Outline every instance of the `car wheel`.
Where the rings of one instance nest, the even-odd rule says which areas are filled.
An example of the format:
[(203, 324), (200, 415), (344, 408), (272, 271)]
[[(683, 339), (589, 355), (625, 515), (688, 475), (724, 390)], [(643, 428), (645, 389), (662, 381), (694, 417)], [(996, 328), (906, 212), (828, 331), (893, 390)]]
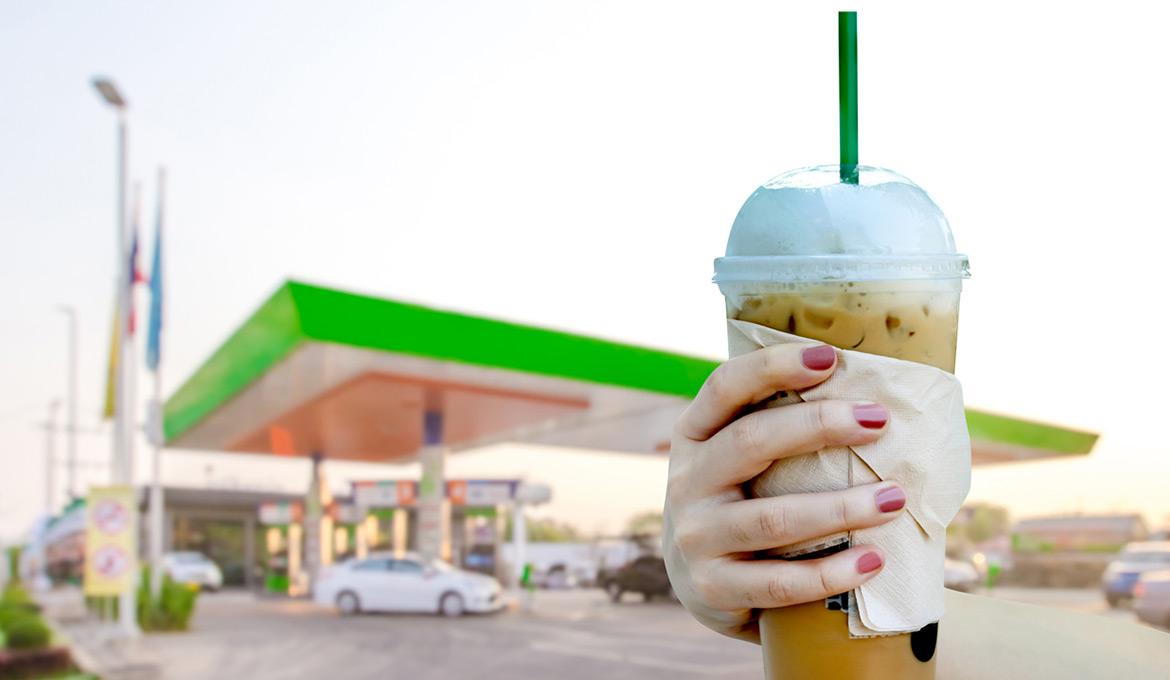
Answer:
[(624, 592), (620, 585), (615, 582), (611, 582), (607, 587), (607, 591), (613, 603), (619, 603)]
[(448, 617), (458, 617), (464, 614), (464, 602), (463, 597), (456, 593), (447, 593), (441, 598), (439, 609), (441, 614)]
[(1115, 608), (1119, 606), (1120, 600), (1120, 596), (1111, 595), (1107, 595), (1106, 597), (1108, 604), (1111, 608)]
[(336, 607), (339, 613), (343, 616), (352, 616), (361, 613), (360, 601), (356, 594), (349, 591), (346, 591), (339, 594), (336, 599)]

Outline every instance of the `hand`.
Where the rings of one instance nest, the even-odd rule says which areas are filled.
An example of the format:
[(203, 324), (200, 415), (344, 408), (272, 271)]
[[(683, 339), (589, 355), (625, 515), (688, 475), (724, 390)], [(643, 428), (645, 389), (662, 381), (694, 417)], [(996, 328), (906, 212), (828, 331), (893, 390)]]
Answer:
[(879, 546), (861, 545), (821, 559), (798, 561), (753, 559), (754, 553), (847, 530), (877, 526), (898, 517), (905, 504), (905, 494), (895, 483), (883, 482), (839, 491), (747, 499), (742, 485), (761, 473), (776, 459), (813, 452), (827, 447), (863, 444), (879, 439), (887, 429), (888, 413), (883, 406), (865, 402), (815, 401), (767, 409), (742, 415), (746, 407), (764, 401), (779, 391), (805, 389), (828, 379), (836, 368), (836, 352), (832, 347), (785, 344), (761, 349), (727, 362), (713, 372), (675, 426), (671, 446), (669, 476), (663, 520), (663, 547), (667, 568), (675, 593), (693, 616), (708, 627), (724, 635), (759, 643), (758, 610), (813, 601), (851, 590), (875, 576), (886, 562)]

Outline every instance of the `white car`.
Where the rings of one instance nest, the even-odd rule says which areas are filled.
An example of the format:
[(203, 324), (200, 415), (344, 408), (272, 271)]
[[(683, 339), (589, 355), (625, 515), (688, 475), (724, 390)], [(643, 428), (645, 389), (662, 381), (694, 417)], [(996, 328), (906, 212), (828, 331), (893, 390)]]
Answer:
[(363, 559), (352, 559), (342, 564), (323, 569), (314, 587), (314, 600), (321, 605), (335, 607), (340, 614), (346, 616), (368, 611), (435, 612), (454, 617), (468, 612), (485, 613), (503, 608), (502, 590), (498, 581), (490, 576), (460, 570), (441, 560), (427, 561), (417, 555), (409, 553), (404, 555), (373, 554)]
[(163, 564), (165, 572), (174, 582), (198, 586), (203, 589), (214, 591), (219, 590), (223, 584), (223, 575), (218, 566), (202, 553), (196, 552), (175, 552), (163, 554)]
[(947, 557), (945, 559), (944, 584), (946, 588), (963, 592), (973, 592), (979, 587), (981, 579), (978, 571), (974, 565), (968, 562)]

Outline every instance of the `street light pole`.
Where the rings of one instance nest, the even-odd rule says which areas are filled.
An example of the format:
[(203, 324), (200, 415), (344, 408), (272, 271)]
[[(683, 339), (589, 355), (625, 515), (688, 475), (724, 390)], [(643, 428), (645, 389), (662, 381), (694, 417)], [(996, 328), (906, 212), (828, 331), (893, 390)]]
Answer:
[(125, 358), (124, 346), (129, 326), (129, 280), (126, 223), (127, 141), (126, 102), (115, 85), (109, 79), (97, 78), (92, 82), (105, 101), (116, 110), (118, 117), (118, 155), (116, 241), (116, 267), (118, 322), (118, 343), (115, 356), (114, 395), (114, 419), (111, 474), (113, 484), (124, 483), (123, 473), (125, 468), (124, 449), (128, 435), (125, 418), (126, 397)]
[(77, 375), (78, 353), (77, 338), (78, 334), (76, 309), (71, 306), (60, 306), (60, 311), (67, 315), (69, 322), (67, 398), (66, 404), (67, 460), (67, 493), (70, 500), (77, 498), (77, 462), (76, 447), (77, 425), (76, 420), (77, 398)]
[[(115, 372), (114, 444), (112, 455), (112, 482), (117, 485), (132, 485), (130, 446), (130, 438), (133, 434), (130, 388), (126, 375), (129, 362), (133, 360), (132, 354), (128, 352), (131, 293), (126, 213), (127, 143), (126, 101), (113, 83), (109, 79), (99, 78), (92, 82), (105, 101), (117, 110), (119, 122), (118, 135), (117, 223), (116, 227), (117, 243), (116, 266), (118, 287), (117, 296), (119, 314), (118, 323), (118, 341)], [(126, 636), (136, 636), (139, 632), (135, 619), (134, 589), (130, 588), (119, 596), (119, 627)]]

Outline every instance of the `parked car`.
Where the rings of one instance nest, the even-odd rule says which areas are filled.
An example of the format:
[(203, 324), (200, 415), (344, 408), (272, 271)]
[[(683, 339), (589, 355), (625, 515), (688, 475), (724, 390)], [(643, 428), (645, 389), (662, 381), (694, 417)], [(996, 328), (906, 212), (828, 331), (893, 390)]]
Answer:
[(603, 585), (613, 601), (619, 603), (625, 592), (639, 592), (647, 602), (657, 595), (678, 600), (671, 586), (663, 557), (643, 556), (611, 573)]
[(570, 572), (566, 565), (562, 563), (558, 563), (551, 566), (545, 573), (541, 575), (537, 581), (537, 586), (549, 589), (566, 589), (578, 587), (578, 579), (576, 575)]
[(1151, 571), (1143, 573), (1134, 587), (1134, 610), (1139, 620), (1152, 625), (1170, 629), (1170, 570), (1164, 571)]
[(399, 557), (392, 554), (373, 554), (363, 559), (354, 559), (322, 570), (314, 587), (314, 599), (318, 604), (335, 607), (342, 616), (374, 611), (431, 612), (454, 617), (468, 612), (485, 613), (501, 609), (504, 605), (499, 581), (489, 576), (459, 569), (441, 560), (425, 560), (420, 556), (409, 553)]
[(979, 587), (981, 580), (979, 573), (975, 566), (969, 562), (947, 557), (945, 559), (944, 584), (946, 588), (963, 592), (972, 592)]
[(1128, 544), (1117, 557), (1107, 567), (1102, 577), (1102, 587), (1106, 598), (1110, 606), (1116, 606), (1124, 599), (1131, 599), (1134, 595), (1134, 587), (1142, 573), (1170, 569), (1170, 541), (1148, 541)]
[(186, 551), (163, 554), (163, 565), (165, 572), (173, 581), (198, 587), (202, 589), (213, 591), (219, 590), (223, 584), (223, 575), (219, 567), (205, 555), (199, 552)]

